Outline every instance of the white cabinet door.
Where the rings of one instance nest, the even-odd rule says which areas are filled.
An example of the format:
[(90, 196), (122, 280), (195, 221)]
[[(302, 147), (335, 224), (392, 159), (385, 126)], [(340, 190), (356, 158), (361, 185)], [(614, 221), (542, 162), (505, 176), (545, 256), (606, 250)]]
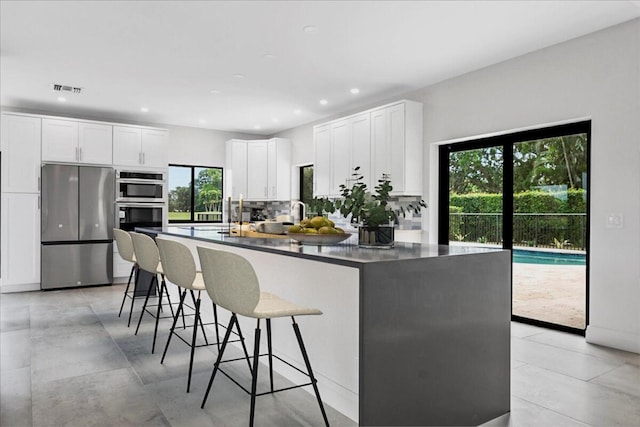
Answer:
[(377, 182), (377, 178), (373, 179), (371, 172), (371, 150), (370, 146), (371, 134), (371, 124), (370, 113), (366, 113), (350, 119), (351, 131), (351, 173), (355, 167), (359, 167), (359, 172), (363, 177), (363, 181), (369, 189), (373, 190), (373, 188)]
[(268, 196), (268, 170), (267, 172), (268, 149), (266, 141), (249, 141), (247, 144), (247, 163), (246, 167), (247, 175), (247, 190), (246, 199), (251, 200), (267, 200)]
[(113, 127), (109, 125), (79, 122), (78, 125), (78, 140), (79, 162), (85, 164), (90, 164), (111, 165), (113, 162)]
[(67, 162), (72, 162), (74, 163), (79, 161), (78, 137), (78, 122), (68, 120), (42, 119), (42, 161)]
[(119, 166), (140, 166), (142, 163), (142, 152), (141, 145), (142, 141), (141, 137), (142, 133), (140, 128), (115, 126), (113, 128), (113, 164)]
[(268, 173), (268, 184), (269, 200), (284, 200), (289, 201), (291, 198), (291, 157), (290, 140), (281, 138), (275, 138), (268, 141), (268, 157), (267, 161)]
[(325, 197), (331, 194), (331, 126), (327, 125), (314, 128), (314, 173), (313, 180), (315, 197)]
[(166, 169), (168, 166), (168, 150), (169, 136), (168, 131), (148, 129), (142, 129), (142, 146), (141, 150), (142, 154), (141, 158), (143, 166), (153, 168)]
[(41, 156), (41, 118), (3, 114), (2, 119), (0, 149), (2, 153), (1, 175), (2, 192), (35, 193), (40, 191), (39, 185)]
[(40, 217), (39, 194), (13, 193), (2, 193), (2, 241), (1, 245), (2, 255), (2, 286), (14, 285), (35, 284), (40, 283)]
[(352, 176), (350, 156), (351, 152), (351, 131), (348, 120), (345, 120), (331, 124), (331, 161), (332, 165), (331, 172), (331, 180), (330, 195), (337, 196), (341, 193), (340, 185), (350, 186)]
[(388, 135), (389, 135), (387, 152), (390, 158), (389, 165), (389, 171), (391, 183), (393, 187), (392, 194), (405, 192), (405, 154), (406, 150), (405, 141), (405, 104), (398, 104), (387, 108), (388, 122)]
[(247, 192), (247, 141), (232, 140), (227, 143), (228, 154), (229, 154), (227, 165), (228, 172), (227, 174), (228, 184), (231, 190), (229, 194), (236, 201), (241, 195), (246, 198)]
[(391, 174), (390, 159), (390, 147), (389, 140), (388, 109), (380, 109), (371, 113), (371, 139), (372, 161), (371, 181), (374, 183), (384, 174)]

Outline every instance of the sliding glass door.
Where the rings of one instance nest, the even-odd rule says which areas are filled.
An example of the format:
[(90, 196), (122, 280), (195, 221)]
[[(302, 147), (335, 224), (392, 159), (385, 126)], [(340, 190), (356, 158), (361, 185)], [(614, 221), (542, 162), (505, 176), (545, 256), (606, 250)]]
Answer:
[(498, 247), (513, 250), (512, 315), (513, 319), (583, 334), (588, 321), (588, 178), (590, 122), (583, 122), (442, 146), (440, 150), (440, 178), (439, 239), (441, 244)]

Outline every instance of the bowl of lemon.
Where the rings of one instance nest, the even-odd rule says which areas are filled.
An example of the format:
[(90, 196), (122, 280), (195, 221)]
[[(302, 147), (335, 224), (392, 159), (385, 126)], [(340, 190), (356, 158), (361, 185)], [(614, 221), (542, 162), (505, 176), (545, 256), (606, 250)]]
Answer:
[(298, 224), (290, 226), (287, 231), (287, 235), (292, 239), (304, 245), (333, 245), (348, 239), (351, 235), (335, 225), (329, 218), (319, 216), (309, 219), (304, 219)]

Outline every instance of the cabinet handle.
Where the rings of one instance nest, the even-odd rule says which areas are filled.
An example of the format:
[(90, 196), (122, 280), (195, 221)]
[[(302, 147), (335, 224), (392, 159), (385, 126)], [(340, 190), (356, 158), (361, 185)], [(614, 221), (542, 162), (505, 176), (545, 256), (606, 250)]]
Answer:
[(38, 183), (37, 185), (38, 191), (41, 191), (41, 177), (38, 177)]
[(138, 163), (141, 164), (142, 164), (142, 152), (139, 152), (139, 156)]
[(80, 147), (79, 150), (79, 161), (82, 161), (82, 147)]
[(264, 196), (266, 197), (268, 196), (268, 192), (267, 187), (264, 187)]
[(146, 162), (145, 155), (147, 154), (144, 152), (142, 152), (142, 164), (145, 164)]
[(41, 196), (38, 196), (38, 210), (41, 210)]
[(78, 147), (75, 147), (75, 161), (78, 161)]

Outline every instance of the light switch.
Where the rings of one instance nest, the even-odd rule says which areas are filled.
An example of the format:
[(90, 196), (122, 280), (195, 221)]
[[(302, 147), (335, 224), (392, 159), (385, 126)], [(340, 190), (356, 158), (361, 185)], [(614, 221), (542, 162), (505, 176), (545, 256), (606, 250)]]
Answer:
[(623, 228), (623, 215), (621, 214), (615, 213), (611, 213), (607, 215), (606, 222), (606, 228)]

